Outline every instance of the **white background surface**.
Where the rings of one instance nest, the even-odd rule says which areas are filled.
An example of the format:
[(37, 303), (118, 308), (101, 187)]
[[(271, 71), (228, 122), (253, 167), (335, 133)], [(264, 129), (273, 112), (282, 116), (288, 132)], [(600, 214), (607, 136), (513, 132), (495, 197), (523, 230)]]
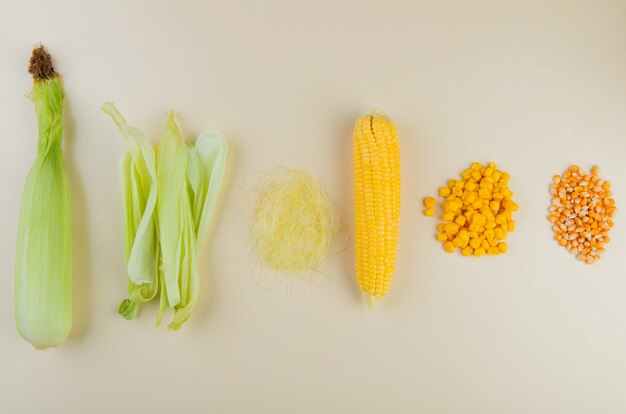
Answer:
[[(2, 1), (0, 18), (0, 145), (0, 413), (266, 412), (281, 413), (622, 413), (626, 411), (626, 225), (620, 212), (605, 257), (591, 268), (576, 261), (554, 242), (545, 215), (549, 178), (574, 162), (587, 168), (598, 162), (603, 176), (613, 181), (618, 207), (626, 206), (626, 1), (495, 1), (320, 1), (305, 3), (290, 1)], [(156, 307), (144, 307), (139, 318), (128, 323), (115, 313), (126, 287), (117, 163), (124, 146), (112, 123), (98, 108), (104, 100), (114, 101), (129, 121), (156, 139), (172, 107), (187, 138), (206, 128), (222, 129), (229, 138), (233, 152), (228, 181), (213, 234), (203, 247), (201, 298), (187, 325), (177, 334), (153, 326)], [(38, 353), (17, 335), (13, 319), (13, 273), (17, 219), (23, 183), (36, 151), (36, 125), (32, 104), (25, 96), (32, 86), (26, 68), (32, 46), (44, 41), (65, 81), (67, 99), (65, 153), (73, 187), (75, 235), (74, 329), (68, 341), (58, 349)], [(323, 182), (345, 227), (334, 249), (349, 248), (327, 264), (324, 277), (312, 290), (297, 280), (286, 288), (258, 289), (253, 284), (254, 259), (248, 249), (246, 199), (258, 173), (276, 164), (302, 166)], [(394, 117), (401, 135), (403, 207), (398, 265), (391, 291), (377, 311), (370, 313), (360, 299), (352, 273), (351, 129), (358, 114), (380, 107)], [(420, 200), (474, 161), (495, 161), (512, 175), (511, 186), (521, 207), (506, 256), (476, 260), (445, 254), (434, 238), (435, 220), (421, 216)]]

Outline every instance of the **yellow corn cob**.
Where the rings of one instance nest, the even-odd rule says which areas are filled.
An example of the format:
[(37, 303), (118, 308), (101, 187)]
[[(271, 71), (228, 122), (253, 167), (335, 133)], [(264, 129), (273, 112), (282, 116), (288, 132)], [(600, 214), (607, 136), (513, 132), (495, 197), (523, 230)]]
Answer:
[(393, 122), (381, 111), (375, 111), (359, 118), (356, 123), (354, 133), (354, 151), (353, 156), (356, 239), (356, 269), (358, 284), (370, 308), (386, 294), (391, 282), (395, 266), (400, 208), (400, 168), (398, 134)]

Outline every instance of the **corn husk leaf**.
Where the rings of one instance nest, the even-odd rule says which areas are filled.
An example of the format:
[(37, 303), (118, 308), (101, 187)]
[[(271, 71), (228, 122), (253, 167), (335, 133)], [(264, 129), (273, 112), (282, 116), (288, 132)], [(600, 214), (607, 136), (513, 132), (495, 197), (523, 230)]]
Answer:
[(201, 133), (195, 143), (193, 151), (199, 160), (202, 171), (202, 190), (201, 203), (197, 202), (193, 203), (194, 209), (194, 218), (196, 226), (196, 237), (199, 243), (201, 243), (207, 232), (213, 217), (217, 200), (221, 189), (226, 168), (229, 151), (225, 135), (218, 131), (206, 131)]
[(101, 107), (105, 113), (109, 114), (118, 127), (120, 132), (127, 144), (127, 148), (120, 161), (120, 171), (125, 223), (125, 238), (127, 269), (129, 279), (128, 288), (129, 297), (123, 300), (117, 312), (129, 320), (134, 316), (138, 305), (154, 298), (158, 290), (159, 273), (159, 246), (156, 236), (156, 210), (157, 190), (156, 159), (154, 151), (143, 133), (136, 128), (127, 125), (126, 121), (112, 103), (106, 103)]
[(187, 178), (190, 154), (189, 148), (183, 139), (171, 113), (163, 132), (159, 146), (157, 161), (158, 193), (158, 212), (159, 216), (158, 225), (162, 256), (161, 266), (164, 274), (164, 287), (168, 304), (175, 310), (174, 320), (168, 325), (168, 329), (178, 330), (187, 319), (197, 300), (198, 292), (198, 277), (197, 256), (195, 228)]

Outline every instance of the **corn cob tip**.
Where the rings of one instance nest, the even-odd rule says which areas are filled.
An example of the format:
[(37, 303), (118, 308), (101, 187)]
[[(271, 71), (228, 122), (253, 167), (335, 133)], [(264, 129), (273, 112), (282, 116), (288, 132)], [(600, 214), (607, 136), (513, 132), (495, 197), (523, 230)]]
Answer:
[(380, 299), (376, 297), (376, 296), (366, 292), (363, 292), (363, 297), (370, 311), (373, 311), (376, 307), (380, 301)]
[(40, 80), (47, 79), (58, 76), (53, 67), (51, 56), (44, 47), (43, 45), (39, 45), (33, 49), (29, 64), (28, 71), (32, 76), (34, 80)]
[(379, 109), (374, 109), (376, 110), (371, 111), (370, 115), (384, 118), (389, 118), (388, 116), (383, 110)]

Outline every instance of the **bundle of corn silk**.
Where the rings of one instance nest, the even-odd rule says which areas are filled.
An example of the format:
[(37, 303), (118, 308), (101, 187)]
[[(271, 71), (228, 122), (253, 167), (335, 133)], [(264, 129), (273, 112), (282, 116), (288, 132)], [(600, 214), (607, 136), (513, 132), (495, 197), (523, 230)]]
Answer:
[(64, 96), (62, 80), (53, 68), (51, 58), (42, 45), (33, 50), (29, 70), (33, 77), (33, 98), (38, 125), (38, 144), (36, 160), (28, 175), (24, 189), (19, 219), (16, 253), (14, 304), (16, 323), (20, 335), (38, 349), (57, 346), (64, 342), (70, 332), (72, 323), (72, 222), (70, 185), (65, 168), (61, 146), (63, 134), (63, 110)]
[(198, 248), (206, 233), (212, 218), (227, 162), (228, 148), (224, 135), (216, 131), (202, 132), (193, 146), (185, 142), (176, 124), (172, 113), (167, 121), (157, 151), (153, 150), (144, 135), (135, 128), (128, 126), (113, 104), (105, 103), (102, 109), (114, 119), (127, 143), (127, 149), (121, 160), (122, 193), (124, 202), (127, 269), (129, 281), (128, 296), (120, 306), (118, 312), (127, 319), (133, 318), (139, 305), (158, 296), (160, 301), (156, 325), (160, 324), (163, 312), (170, 307), (175, 312), (173, 321), (167, 326), (171, 330), (178, 330), (188, 318), (197, 301), (199, 289)]
[(254, 202), (254, 223), (252, 229), (252, 245), (261, 264), (275, 274), (300, 277), (312, 281), (315, 277), (308, 277), (320, 273), (322, 265), (328, 260), (331, 244), (338, 230), (338, 222), (328, 197), (321, 184), (307, 172), (296, 168), (276, 167), (262, 174), (257, 184)]

